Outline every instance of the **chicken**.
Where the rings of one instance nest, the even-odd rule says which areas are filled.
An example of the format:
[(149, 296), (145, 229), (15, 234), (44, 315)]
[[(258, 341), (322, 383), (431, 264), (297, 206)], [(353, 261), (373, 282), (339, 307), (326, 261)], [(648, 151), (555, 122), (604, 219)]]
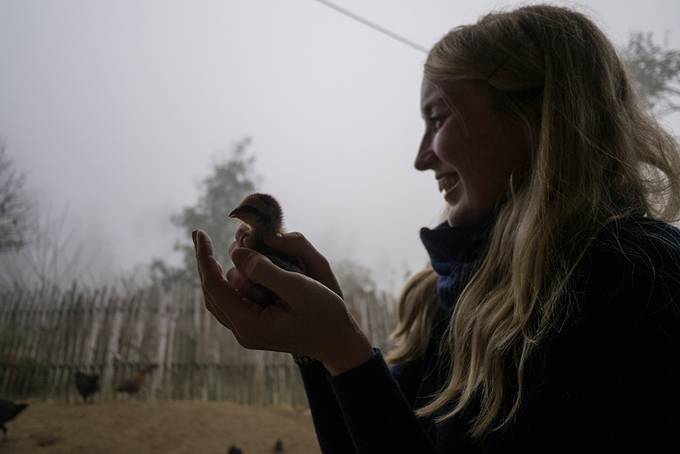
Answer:
[(7, 422), (13, 419), (20, 413), (28, 407), (29, 403), (15, 403), (11, 401), (3, 399), (0, 399), (0, 428), (3, 432), (3, 439), (6, 439), (7, 435), (7, 428), (4, 426)]
[(233, 445), (231, 446), (230, 446), (228, 450), (228, 454), (243, 454), (243, 451), (237, 447)]
[(99, 382), (99, 374), (87, 374), (76, 370), (75, 375), (75, 384), (78, 391), (81, 396), (84, 400), (84, 402), (87, 402), (88, 397), (100, 391)]
[(249, 195), (242, 201), (240, 205), (228, 214), (229, 217), (239, 219), (251, 228), (251, 234), (255, 241), (255, 245), (254, 249), (266, 256), (275, 264), (280, 267), (289, 271), (293, 271), (303, 273), (303, 266), (296, 258), (270, 248), (264, 244), (263, 238), (284, 232), (283, 225), (283, 213), (279, 204), (275, 198), (268, 194), (254, 193)]
[(115, 387), (115, 391), (126, 393), (130, 395), (135, 395), (139, 392), (143, 385), (145, 380), (145, 376), (158, 366), (156, 365), (150, 365), (144, 368), (143, 368), (121, 383)]

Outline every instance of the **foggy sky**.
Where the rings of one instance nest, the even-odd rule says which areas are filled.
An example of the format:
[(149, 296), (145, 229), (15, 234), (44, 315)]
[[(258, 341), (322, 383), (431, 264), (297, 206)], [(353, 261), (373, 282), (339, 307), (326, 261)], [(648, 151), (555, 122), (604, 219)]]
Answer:
[[(197, 201), (197, 182), (209, 174), (212, 158), (228, 157), (232, 146), (246, 135), (254, 139), (249, 151), (256, 156), (256, 172), (262, 176), (261, 190), (277, 196), (283, 205), (287, 229), (301, 231), (331, 260), (349, 257), (371, 268), (380, 285), (394, 289), (401, 284), (405, 266), (414, 271), (422, 267), (427, 257), (417, 235), (421, 226), (434, 226), (444, 205), (431, 172), (417, 172), (412, 166), (422, 129), (419, 108), (420, 78), (425, 55), (390, 39), (312, 0), (141, 1), (48, 1), (0, 0), (0, 136), (19, 169), (27, 173), (28, 188), (44, 209), (69, 210), (71, 227), (89, 251), (98, 251), (96, 269), (111, 275), (157, 256), (178, 263), (171, 246), (181, 235), (171, 224), (168, 216)], [(471, 22), (492, 8), (512, 6), (521, 2), (335, 0), (339, 4), (428, 48), (452, 27)], [(659, 43), (666, 32), (669, 46), (680, 47), (680, 3), (675, 0), (638, 2), (599, 0), (582, 3), (579, 9), (589, 14), (619, 47), (625, 44), (631, 31), (654, 31)], [(676, 115), (663, 121), (674, 134), (680, 134), (680, 119)]]

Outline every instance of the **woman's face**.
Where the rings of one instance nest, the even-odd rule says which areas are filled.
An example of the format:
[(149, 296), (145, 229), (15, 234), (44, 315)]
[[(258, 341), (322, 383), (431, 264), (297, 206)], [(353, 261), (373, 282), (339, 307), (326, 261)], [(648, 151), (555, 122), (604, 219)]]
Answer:
[(447, 205), (447, 216), (449, 225), (468, 225), (488, 220), (494, 213), (495, 206), (506, 194), (509, 187), (510, 172), (528, 160), (528, 143), (521, 124), (508, 113), (498, 112), (492, 105), (492, 87), (482, 81), (457, 81), (438, 86), (424, 78), (421, 93), (421, 110), (427, 126), (414, 165), (417, 170), (433, 170), (440, 191)]

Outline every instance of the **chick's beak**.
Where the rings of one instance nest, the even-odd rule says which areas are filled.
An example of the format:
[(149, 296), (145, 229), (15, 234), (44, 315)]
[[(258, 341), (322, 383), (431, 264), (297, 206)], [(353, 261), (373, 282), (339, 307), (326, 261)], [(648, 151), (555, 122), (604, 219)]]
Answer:
[(238, 207), (237, 208), (231, 211), (228, 215), (229, 218), (237, 219), (242, 222), (248, 224), (249, 226), (252, 222), (251, 216), (250, 216), (245, 212)]

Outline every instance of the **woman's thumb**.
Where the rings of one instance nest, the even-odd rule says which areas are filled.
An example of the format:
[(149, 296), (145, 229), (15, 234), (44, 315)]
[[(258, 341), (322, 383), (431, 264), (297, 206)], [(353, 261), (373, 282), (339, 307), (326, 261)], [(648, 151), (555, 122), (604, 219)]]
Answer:
[(231, 257), (232, 261), (237, 268), (243, 273), (249, 275), (253, 267), (257, 264), (255, 260), (259, 254), (255, 251), (251, 249), (244, 247), (235, 247), (231, 253)]
[(274, 264), (265, 256), (252, 249), (242, 247), (238, 247), (232, 250), (231, 257), (232, 261), (237, 269), (242, 273), (252, 282), (263, 286), (271, 290), (284, 299), (294, 281), (296, 273), (291, 273), (284, 270)]

